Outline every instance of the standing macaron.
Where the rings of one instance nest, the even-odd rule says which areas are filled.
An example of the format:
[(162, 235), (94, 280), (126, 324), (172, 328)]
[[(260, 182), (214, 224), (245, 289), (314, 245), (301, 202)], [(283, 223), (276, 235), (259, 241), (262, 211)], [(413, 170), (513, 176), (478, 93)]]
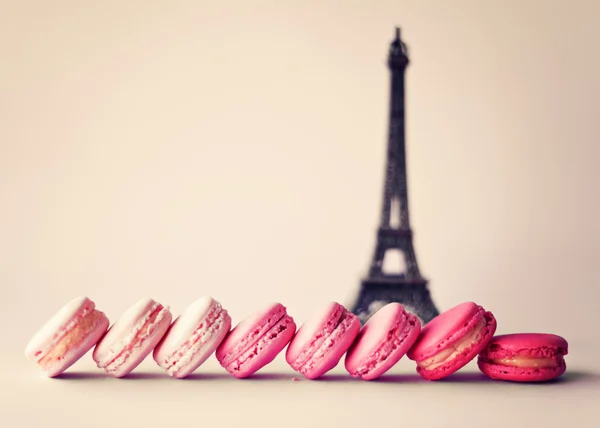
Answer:
[(172, 315), (169, 309), (149, 298), (144, 298), (129, 308), (109, 330), (93, 351), (93, 358), (99, 368), (103, 368), (107, 373), (117, 377), (122, 377), (128, 374), (144, 360), (162, 338), (171, 323)]
[(455, 372), (470, 362), (487, 344), (491, 339), (496, 329), (496, 320), (492, 314), (473, 302), (465, 302), (439, 315), (424, 326), (419, 337), (414, 345), (407, 354), (410, 359), (417, 362), (417, 371), (424, 379), (431, 380), (441, 379)]
[(547, 381), (559, 377), (565, 372), (566, 368), (564, 357), (568, 352), (568, 342), (563, 338), (553, 334), (525, 333), (495, 336), (480, 353), (478, 359), (478, 366), (483, 373), (493, 379), (520, 382), (536, 382)]
[(25, 355), (40, 366), (49, 377), (55, 377), (62, 373), (89, 351), (98, 342), (109, 326), (109, 321), (105, 314), (95, 308), (95, 303), (86, 297), (79, 297), (69, 302), (56, 313), (32, 338), (26, 348)]
[(296, 330), (296, 325), (292, 317), (288, 315), (285, 307), (279, 303), (272, 303), (256, 314), (241, 321), (229, 334), (216, 350), (216, 357), (221, 365), (231, 374), (237, 378), (244, 378), (251, 375), (272, 361), (290, 341)]
[(184, 378), (198, 368), (216, 349), (230, 330), (231, 319), (228, 313), (219, 302), (210, 297), (206, 296), (195, 301), (175, 320), (161, 341), (154, 350), (153, 354), (154, 360), (172, 376), (176, 378)]
[(309, 379), (316, 379), (332, 369), (337, 365), (343, 355), (353, 343), (360, 330), (360, 320), (339, 303), (331, 302), (324, 309), (307, 320), (300, 328), (290, 344), (286, 352), (286, 360), (291, 367)]
[(407, 312), (401, 304), (393, 302), (388, 304), (376, 312), (363, 326), (356, 340), (346, 355), (345, 366), (348, 372), (354, 377), (358, 377), (364, 380), (372, 380), (378, 378), (394, 366), (406, 353), (417, 339), (421, 330), (421, 323), (415, 315)]

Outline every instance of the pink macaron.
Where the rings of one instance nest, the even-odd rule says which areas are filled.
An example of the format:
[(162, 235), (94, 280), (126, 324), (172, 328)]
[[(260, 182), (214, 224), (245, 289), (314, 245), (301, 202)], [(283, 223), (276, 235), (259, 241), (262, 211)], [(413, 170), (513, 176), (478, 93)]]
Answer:
[(473, 302), (465, 302), (439, 315), (424, 326), (419, 337), (407, 354), (410, 359), (417, 362), (417, 371), (424, 379), (431, 380), (441, 379), (455, 372), (470, 362), (487, 344), (491, 339), (496, 329), (496, 320), (492, 314)]
[(122, 377), (128, 374), (143, 361), (163, 337), (171, 322), (172, 315), (169, 309), (149, 298), (144, 298), (129, 308), (111, 328), (97, 345), (93, 353), (93, 358), (99, 368), (103, 368), (107, 373), (116, 377)]
[(282, 351), (292, 338), (296, 330), (296, 325), (292, 317), (288, 315), (285, 307), (279, 303), (272, 303), (256, 314), (243, 320), (230, 332), (217, 349), (216, 357), (221, 365), (231, 374), (237, 378), (244, 378), (253, 374), (274, 360), (277, 355)]
[(35, 362), (44, 370), (49, 377), (54, 377), (61, 374), (83, 356), (97, 343), (107, 330), (110, 322), (104, 313), (96, 309), (93, 301), (86, 297), (79, 297), (69, 302), (63, 307), (36, 333), (27, 346), (25, 353), (26, 357)]
[(356, 340), (350, 348), (345, 359), (345, 366), (350, 375), (367, 380), (372, 380), (378, 378), (394, 366), (406, 353), (410, 349), (417, 339), (421, 330), (421, 323), (415, 315), (407, 312), (401, 304), (393, 302), (388, 304), (376, 312), (363, 326)]
[(566, 369), (564, 357), (568, 352), (568, 342), (563, 338), (553, 334), (525, 333), (521, 334), (511, 334), (495, 336), (480, 353), (478, 359), (478, 366), (483, 373), (493, 379), (520, 382), (539, 382), (554, 379), (562, 375)]
[(330, 302), (325, 308), (307, 320), (300, 328), (290, 344), (286, 352), (286, 360), (291, 367), (309, 379), (314, 379), (318, 378), (334, 368), (355, 340), (360, 330), (360, 320), (339, 303)]
[(172, 376), (176, 378), (184, 378), (190, 374), (209, 358), (220, 344), (230, 330), (231, 324), (231, 319), (227, 311), (223, 309), (220, 303), (211, 297), (205, 296), (192, 303), (173, 323), (161, 341), (154, 350), (153, 355), (154, 359), (159, 366), (163, 368)]

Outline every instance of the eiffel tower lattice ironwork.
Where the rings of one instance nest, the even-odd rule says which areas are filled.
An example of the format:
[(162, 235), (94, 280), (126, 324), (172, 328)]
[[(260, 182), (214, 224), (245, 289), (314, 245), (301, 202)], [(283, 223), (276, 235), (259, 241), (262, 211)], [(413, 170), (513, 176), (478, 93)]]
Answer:
[[(392, 302), (398, 302), (404, 305), (406, 310), (416, 314), (424, 325), (439, 314), (431, 298), (427, 285), (427, 281), (421, 276), (415, 254), (409, 220), (407, 189), (405, 137), (405, 71), (409, 61), (407, 48), (400, 38), (400, 29), (396, 27), (396, 36), (390, 46), (388, 64), (391, 74), (391, 85), (389, 133), (383, 200), (383, 204), (375, 249), (368, 275), (362, 282), (359, 294), (352, 311), (364, 322), (383, 305)], [(385, 254), (390, 250), (398, 250), (404, 257), (404, 267), (403, 272), (391, 274), (384, 272), (383, 266)], [(398, 218), (392, 218), (395, 210)]]

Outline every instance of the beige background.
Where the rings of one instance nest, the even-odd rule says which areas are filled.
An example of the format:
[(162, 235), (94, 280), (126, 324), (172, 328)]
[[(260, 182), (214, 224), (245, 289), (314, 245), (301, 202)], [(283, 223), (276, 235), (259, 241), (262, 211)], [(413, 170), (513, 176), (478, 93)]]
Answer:
[[(598, 354), (600, 229), (598, 115), (600, 60), (597, 1), (393, 1), (78, 2), (0, 1), (0, 244), (1, 350), (8, 374), (0, 393), (7, 408), (0, 413), (0, 426), (56, 426), (64, 421), (65, 400), (83, 412), (94, 411), (99, 399), (106, 407), (88, 425), (167, 422), (175, 415), (189, 425), (198, 415), (209, 420), (225, 414), (225, 424), (275, 422), (280, 415), (290, 414), (289, 426), (360, 425), (389, 420), (391, 408), (408, 423), (426, 413), (433, 426), (459, 426), (475, 407), (479, 413), (505, 405), (529, 422), (562, 425), (576, 411), (582, 426), (596, 426), (599, 378), (591, 373)], [(299, 322), (327, 299), (349, 303), (370, 261), (381, 200), (389, 86), (385, 60), (394, 25), (401, 25), (413, 59), (407, 75), (409, 191), (417, 257), (440, 310), (471, 299), (496, 313), (499, 332), (544, 331), (562, 334), (571, 342), (572, 383), (530, 387), (473, 382), (454, 384), (384, 383), (290, 382), (293, 373), (279, 361), (271, 368), (282, 377), (241, 382), (223, 376), (213, 360), (206, 371), (217, 373), (205, 382), (176, 382), (158, 375), (150, 360), (139, 369), (139, 382), (115, 381), (97, 377), (46, 382), (21, 355), (29, 336), (61, 305), (76, 295), (89, 295), (112, 320), (138, 299), (147, 295), (171, 306), (175, 314), (200, 295), (210, 294), (221, 301), (237, 321), (270, 300), (282, 301)], [(95, 372), (88, 356), (71, 370), (76, 373)], [(397, 372), (413, 374), (412, 362), (402, 361)], [(140, 416), (136, 411), (160, 407), (161, 411)], [(489, 426), (506, 421), (484, 417)], [(242, 410), (233, 412), (224, 396)]]

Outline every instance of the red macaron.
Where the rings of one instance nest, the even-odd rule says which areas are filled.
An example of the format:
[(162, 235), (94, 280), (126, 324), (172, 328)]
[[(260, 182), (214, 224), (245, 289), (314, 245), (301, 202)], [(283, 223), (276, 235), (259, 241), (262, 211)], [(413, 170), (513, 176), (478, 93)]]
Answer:
[(480, 353), (478, 359), (478, 366), (483, 373), (493, 379), (520, 382), (539, 382), (554, 379), (562, 375), (566, 369), (564, 357), (568, 352), (568, 342), (563, 338), (553, 334), (528, 333), (512, 334), (495, 336)]

